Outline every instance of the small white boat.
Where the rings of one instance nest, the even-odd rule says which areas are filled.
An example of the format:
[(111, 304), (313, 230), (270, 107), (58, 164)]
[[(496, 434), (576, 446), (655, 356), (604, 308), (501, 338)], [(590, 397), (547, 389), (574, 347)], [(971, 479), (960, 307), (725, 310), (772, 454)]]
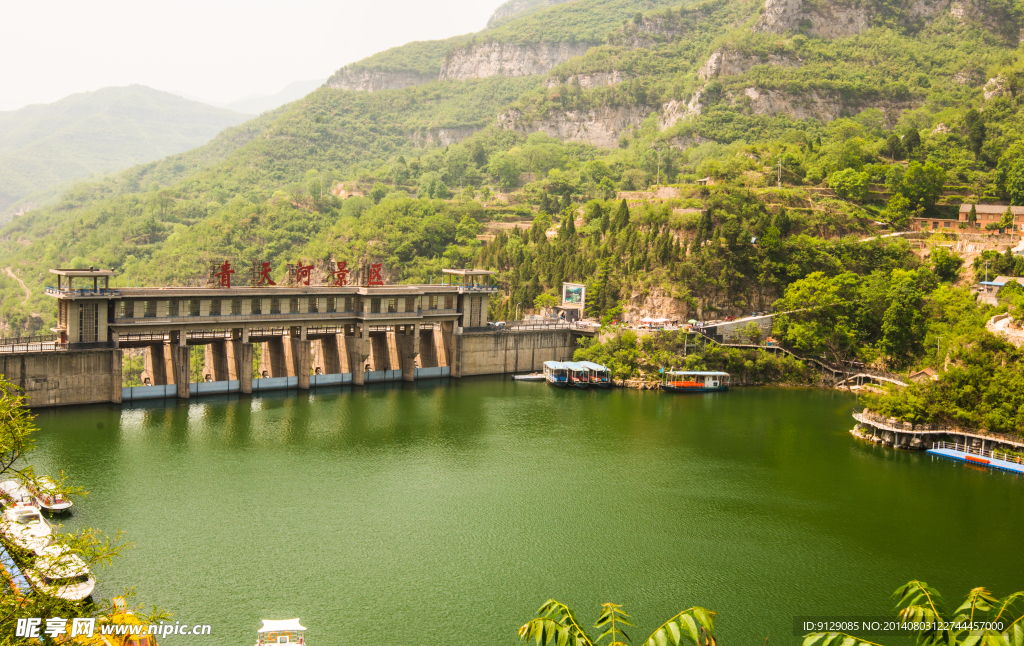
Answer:
[(26, 489), (33, 495), (36, 505), (41, 509), (51, 513), (59, 513), (67, 511), (72, 507), (73, 503), (58, 491), (55, 483), (49, 477), (44, 476), (38, 478), (34, 487), (30, 482)]
[(529, 373), (531, 374), (514, 375), (513, 378), (514, 380), (523, 381), (545, 381), (545, 375), (542, 373)]
[(0, 530), (9, 540), (22, 549), (37, 551), (50, 544), (52, 533), (52, 528), (42, 515), (39, 509), (31, 504), (19, 503), (5, 510), (0, 518)]
[(66, 546), (53, 545), (38, 550), (35, 567), (27, 571), (26, 575), (36, 588), (47, 595), (69, 601), (83, 601), (94, 592), (96, 582), (83, 559), (69, 550)]
[(13, 505), (21, 503), (33, 504), (33, 497), (29, 490), (16, 480), (7, 480), (0, 483), (0, 499), (2, 499), (5, 505)]
[(304, 634), (306, 628), (300, 625), (298, 618), (286, 620), (262, 620), (263, 626), (259, 629), (256, 646), (267, 646), (273, 644), (280, 644), (305, 645)]

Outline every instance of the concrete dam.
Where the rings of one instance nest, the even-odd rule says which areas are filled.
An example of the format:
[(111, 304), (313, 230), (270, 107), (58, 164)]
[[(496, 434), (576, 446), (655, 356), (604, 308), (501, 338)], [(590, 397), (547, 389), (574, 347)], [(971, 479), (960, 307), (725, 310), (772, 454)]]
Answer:
[[(182, 399), (210, 393), (250, 393), (276, 389), (305, 390), (322, 386), (499, 374), (541, 370), (544, 360), (570, 360), (580, 336), (593, 334), (565, 323), (495, 329), (487, 326), (488, 299), (499, 290), (489, 282), (492, 271), (445, 269), (445, 282), (427, 285), (332, 285), (168, 287), (110, 288), (111, 271), (95, 269), (53, 269), (58, 285), (46, 290), (57, 301), (58, 321), (53, 337), (0, 342), (0, 373), (23, 390), (31, 408), (174, 397)], [(125, 385), (124, 352), (131, 349), (144, 355), (141, 385)]]

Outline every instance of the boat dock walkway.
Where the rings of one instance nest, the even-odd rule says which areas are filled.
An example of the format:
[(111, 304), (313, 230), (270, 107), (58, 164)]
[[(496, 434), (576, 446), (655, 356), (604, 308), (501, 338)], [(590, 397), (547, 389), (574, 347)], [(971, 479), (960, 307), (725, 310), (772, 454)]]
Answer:
[[(1003, 453), (988, 451), (978, 451), (977, 449), (966, 451), (969, 447), (963, 444), (954, 444), (946, 442), (937, 442), (927, 453), (950, 459), (961, 461), (970, 464), (989, 467), (1024, 475), (1024, 465), (1019, 458)], [(995, 457), (1002, 454), (1001, 458)]]
[(1017, 436), (986, 432), (980, 429), (935, 425), (916, 425), (889, 418), (885, 418), (869, 411), (865, 410), (859, 412), (855, 411), (852, 416), (858, 422), (871, 430), (873, 435), (889, 433), (894, 436), (895, 444), (899, 445), (901, 439), (916, 438), (923, 441), (928, 436), (961, 436), (964, 440), (963, 447), (968, 442), (968, 438), (981, 441), (981, 451), (991, 446), (1005, 445), (1010, 446), (1017, 450), (1024, 450), (1024, 438)]

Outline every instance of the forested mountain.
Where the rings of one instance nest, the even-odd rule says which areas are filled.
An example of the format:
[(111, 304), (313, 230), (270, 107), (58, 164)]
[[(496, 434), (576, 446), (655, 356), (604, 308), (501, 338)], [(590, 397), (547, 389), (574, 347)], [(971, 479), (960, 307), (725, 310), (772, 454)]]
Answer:
[(0, 219), (20, 199), (72, 181), (158, 159), (205, 144), (226, 127), (238, 124), (250, 117), (240, 113), (213, 107), (138, 85), (113, 87), (72, 95), (51, 104), (33, 105), (14, 111), (0, 112)]
[[(279, 269), (301, 257), (383, 260), (393, 281), (426, 279), (445, 266), (476, 264), (498, 269), (507, 293), (492, 314), (501, 317), (555, 289), (562, 280), (587, 281), (595, 316), (654, 310), (708, 317), (767, 309), (808, 273), (914, 271), (922, 262), (903, 242), (856, 243), (842, 236), (875, 230), (877, 219), (899, 229), (914, 213), (944, 213), (967, 195), (1024, 200), (1024, 146), (1020, 146), (1020, 8), (1012, 2), (812, 2), (797, 0), (712, 0), (681, 6), (651, 0), (578, 0), (558, 4), (526, 2), (476, 35), (397, 47), (340, 70), (325, 86), (289, 105), (226, 132), (206, 146), (74, 188), (56, 206), (21, 217), (0, 231), (0, 268), (11, 265), (34, 293), (26, 306), (20, 285), (0, 273), (1, 317), (15, 331), (46, 328), (53, 306), (40, 295), (48, 266), (102, 264), (151, 285), (201, 280), (213, 259), (268, 259)], [(652, 184), (677, 186), (656, 192), (616, 194), (647, 189)], [(715, 186), (695, 185), (707, 176)]]

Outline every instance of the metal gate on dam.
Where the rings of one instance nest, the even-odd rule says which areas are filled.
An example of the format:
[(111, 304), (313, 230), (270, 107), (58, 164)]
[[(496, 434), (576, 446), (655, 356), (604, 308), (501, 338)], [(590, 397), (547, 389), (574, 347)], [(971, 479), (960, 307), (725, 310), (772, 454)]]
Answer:
[[(206, 287), (109, 287), (115, 272), (99, 269), (51, 269), (58, 283), (45, 291), (57, 301), (57, 326), (52, 337), (0, 341), (0, 373), (25, 391), (31, 407), (40, 407), (174, 397), (184, 399), (208, 393), (250, 393), (276, 389), (308, 389), (323, 386), (480, 375), (539, 370), (545, 360), (570, 360), (579, 336), (593, 333), (565, 323), (488, 328), (488, 299), (498, 292), (489, 270), (445, 269), (440, 285), (383, 285), (378, 265), (364, 285), (309, 285), (309, 276), (288, 286), (267, 285), (231, 286), (230, 280)], [(141, 386), (123, 386), (122, 351), (141, 348), (145, 362)]]

